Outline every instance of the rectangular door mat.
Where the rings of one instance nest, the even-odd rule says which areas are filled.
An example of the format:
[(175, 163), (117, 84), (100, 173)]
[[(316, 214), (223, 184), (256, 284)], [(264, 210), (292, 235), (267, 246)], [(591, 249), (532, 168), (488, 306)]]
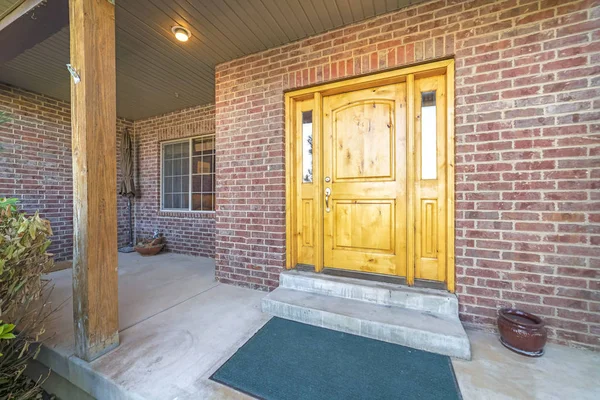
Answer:
[(349, 334), (273, 317), (223, 365), (213, 375), (211, 379), (257, 398), (268, 400), (308, 399), (312, 400), (359, 399), (392, 399), (447, 400), (462, 399), (451, 362), (449, 357)]

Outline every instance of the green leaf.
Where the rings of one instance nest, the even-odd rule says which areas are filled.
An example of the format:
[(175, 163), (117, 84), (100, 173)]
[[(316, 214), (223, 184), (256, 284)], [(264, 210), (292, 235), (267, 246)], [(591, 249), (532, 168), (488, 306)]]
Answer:
[(8, 340), (10, 339), (14, 339), (17, 337), (12, 333), (7, 333), (3, 334), (0, 334), (0, 339)]
[(13, 245), (10, 245), (7, 250), (7, 256), (6, 254), (7, 259), (11, 259), (15, 248)]
[(36, 235), (36, 228), (35, 224), (30, 224), (29, 227), (29, 234), (31, 238), (31, 239), (35, 239)]
[(20, 234), (24, 232), (28, 229), (28, 224), (26, 223), (24, 223), (20, 225), (18, 230), (17, 233), (18, 234)]

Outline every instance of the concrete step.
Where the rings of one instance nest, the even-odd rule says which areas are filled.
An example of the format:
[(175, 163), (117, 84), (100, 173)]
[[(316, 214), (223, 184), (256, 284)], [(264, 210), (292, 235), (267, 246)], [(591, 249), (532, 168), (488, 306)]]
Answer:
[(453, 317), (400, 307), (393, 307), (340, 297), (331, 296), (279, 287), (262, 299), (262, 311), (278, 317), (321, 327), (402, 345), (422, 350), (465, 359), (471, 359), (470, 345), (467, 335), (457, 316)]
[(437, 290), (400, 286), (395, 284), (375, 282), (308, 272), (300, 272), (292, 270), (281, 273), (280, 278), (280, 287), (306, 292), (367, 302), (387, 306), (392, 306), (455, 317), (458, 317), (458, 301), (455, 295)]

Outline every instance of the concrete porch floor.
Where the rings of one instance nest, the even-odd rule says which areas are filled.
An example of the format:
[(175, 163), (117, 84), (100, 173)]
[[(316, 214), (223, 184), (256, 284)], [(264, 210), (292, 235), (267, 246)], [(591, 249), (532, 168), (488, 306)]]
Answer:
[[(146, 258), (133, 253), (119, 255), (119, 291), (120, 347), (89, 364), (75, 357), (72, 320), (71, 269), (49, 274), (55, 286), (51, 296), (53, 307), (63, 304), (46, 325), (46, 341), (38, 360), (43, 364), (52, 368), (55, 373), (47, 383), (47, 388), (58, 393), (69, 387), (63, 377), (98, 399), (245, 399), (250, 397), (207, 379), (271, 317), (260, 312), (260, 302), (265, 293), (218, 283), (214, 279), (214, 260), (168, 253)], [(515, 354), (502, 347), (494, 335), (482, 332), (468, 331), (473, 353), (473, 361), (452, 360), (464, 399), (600, 399), (600, 386), (597, 382), (597, 374), (600, 369), (600, 354), (551, 344), (547, 346), (546, 355), (538, 359), (530, 359)], [(80, 392), (65, 398), (87, 399), (92, 397)]]

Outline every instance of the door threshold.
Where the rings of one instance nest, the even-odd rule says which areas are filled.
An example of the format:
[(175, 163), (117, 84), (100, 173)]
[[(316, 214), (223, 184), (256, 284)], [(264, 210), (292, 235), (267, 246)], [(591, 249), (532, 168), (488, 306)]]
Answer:
[[(349, 278), (368, 281), (393, 284), (404, 286), (408, 286), (405, 277), (387, 275), (340, 269), (326, 267), (322, 271), (323, 274), (333, 276)], [(432, 280), (415, 279), (415, 284), (411, 287), (438, 290), (448, 292), (444, 282), (430, 281)], [(315, 268), (313, 264), (297, 264), (295, 269), (300, 272), (315, 272)]]
[[(331, 268), (324, 268), (322, 272), (327, 275), (350, 278), (362, 280), (393, 284), (407, 286), (406, 278), (404, 277), (385, 275), (365, 272), (353, 271)], [(434, 289), (435, 290), (447, 291), (446, 287), (444, 282), (439, 282), (419, 279), (415, 279), (413, 287), (418, 288)]]

